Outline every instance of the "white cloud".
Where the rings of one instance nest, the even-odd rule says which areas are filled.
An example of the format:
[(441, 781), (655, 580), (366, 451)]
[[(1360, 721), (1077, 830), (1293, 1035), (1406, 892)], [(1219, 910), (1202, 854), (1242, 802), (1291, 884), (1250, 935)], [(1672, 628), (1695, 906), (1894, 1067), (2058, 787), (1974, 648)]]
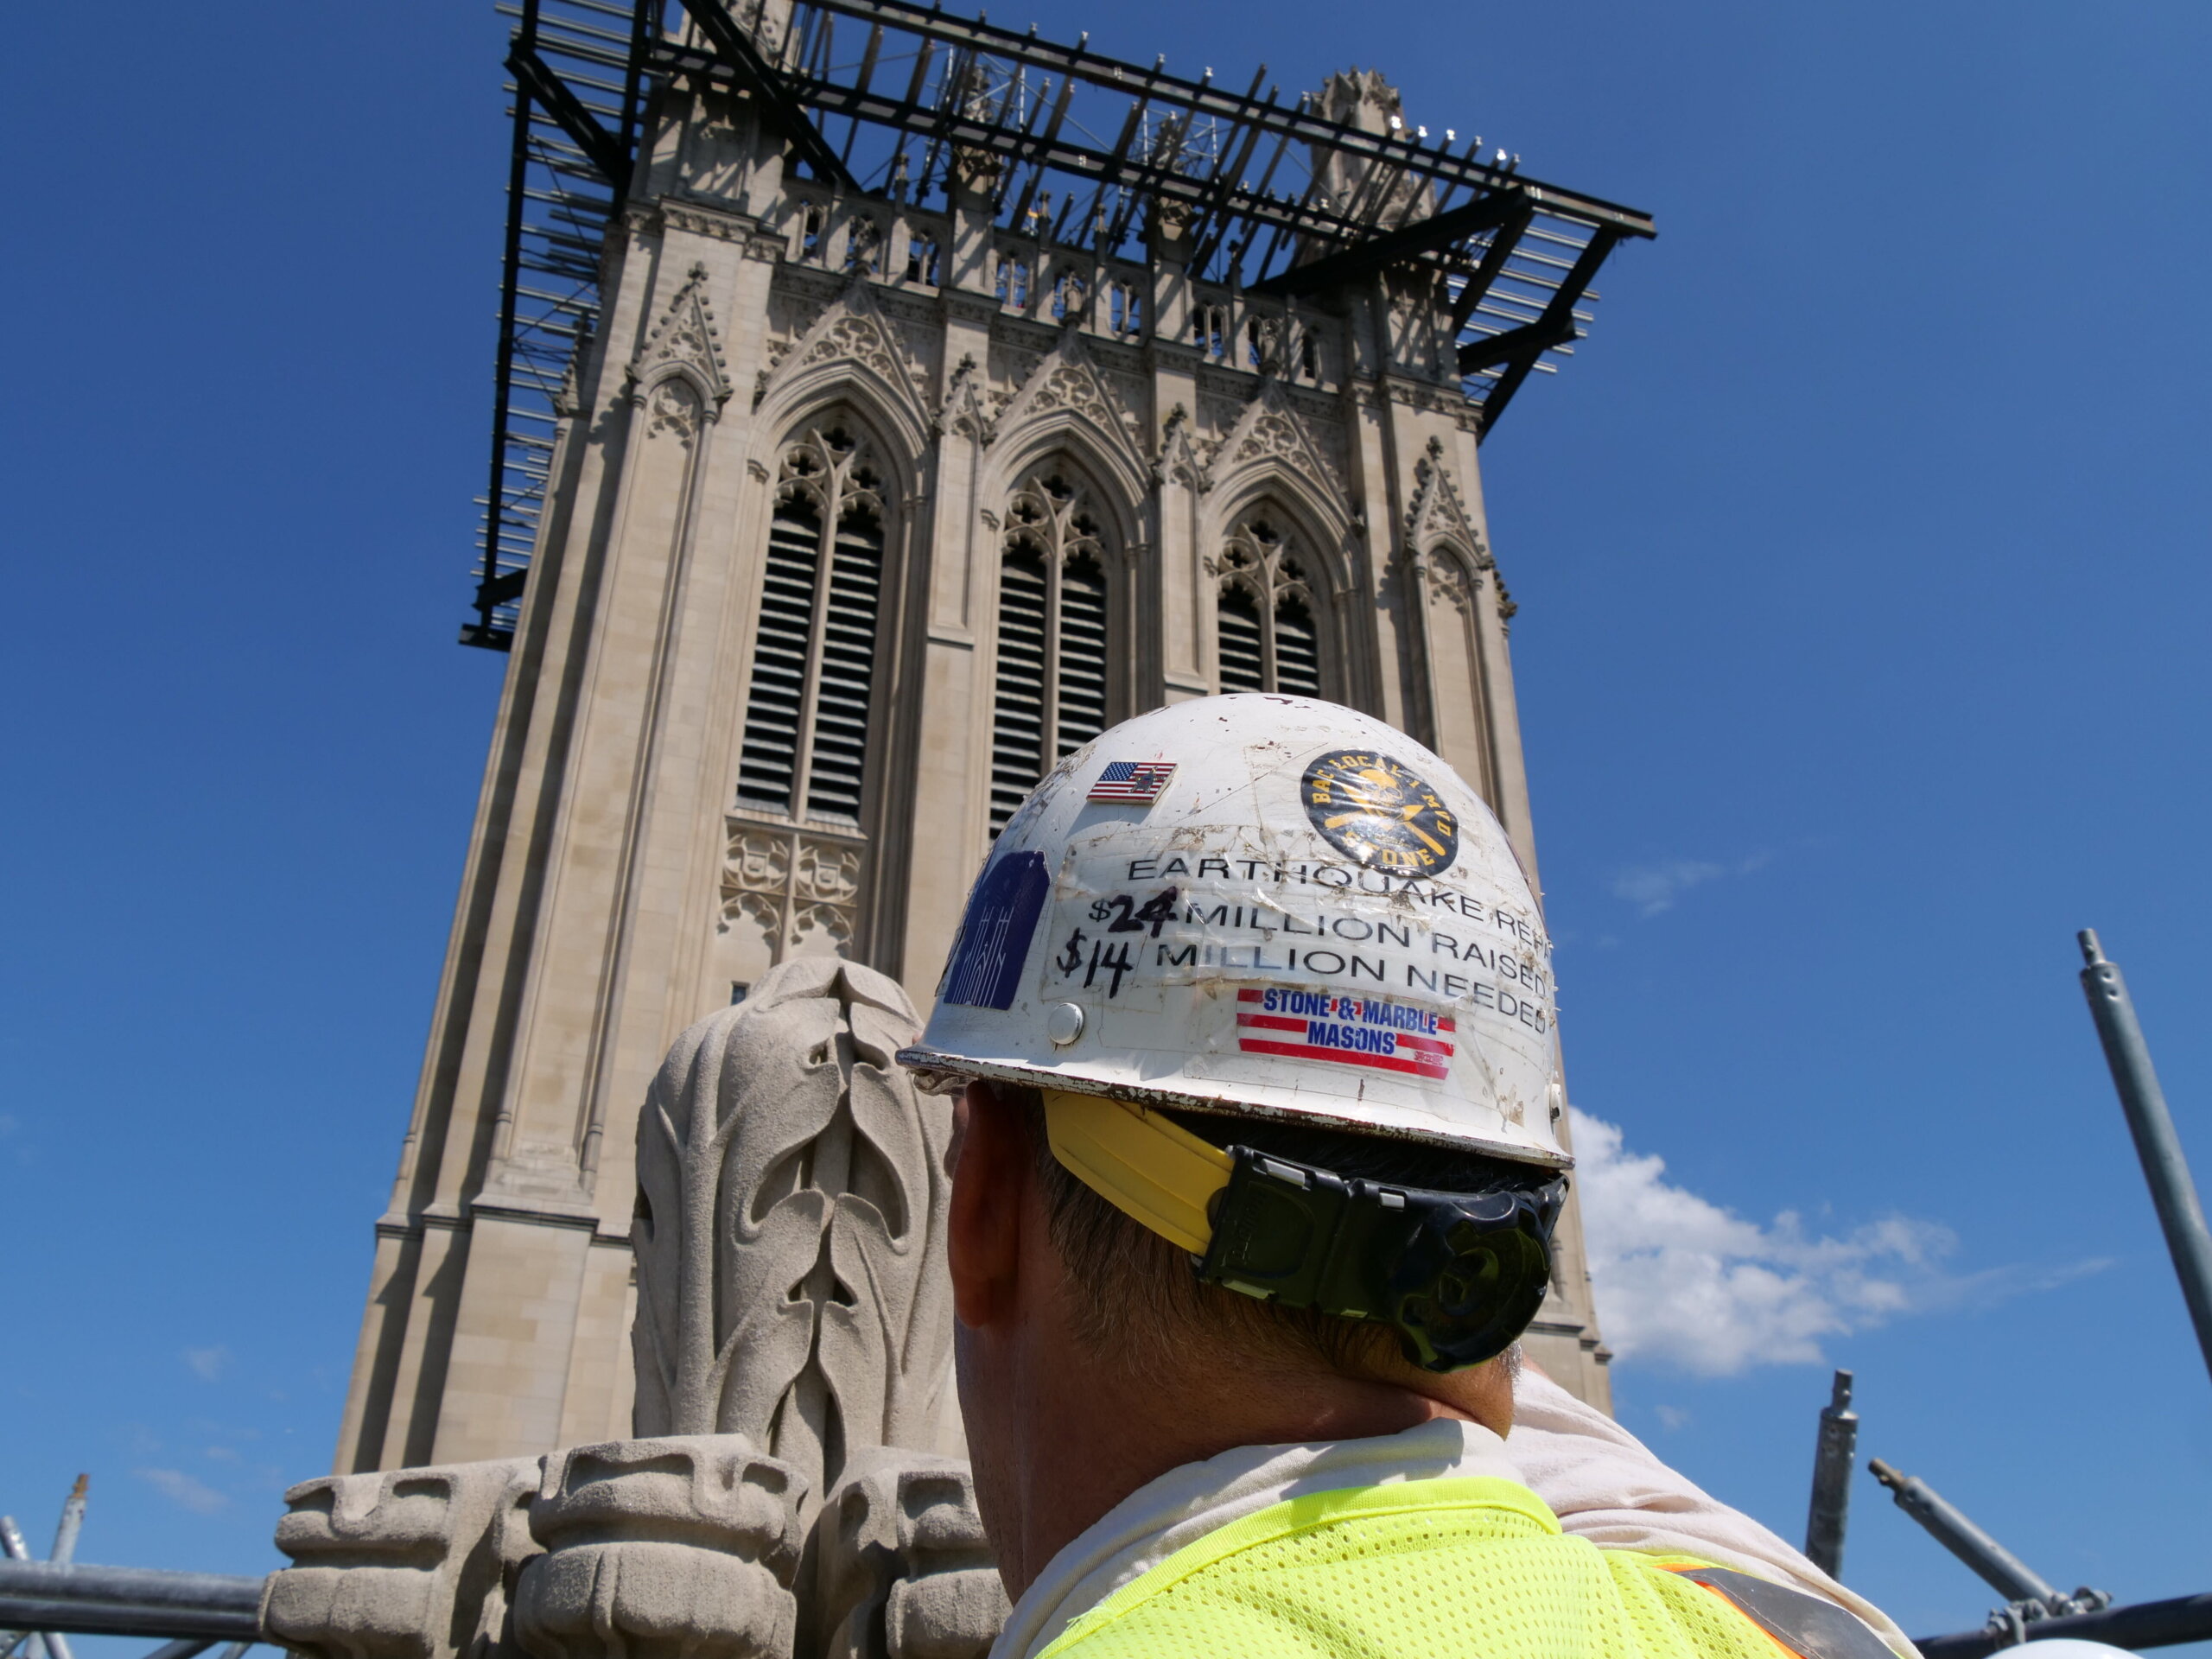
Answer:
[(227, 1507), (229, 1497), (179, 1470), (148, 1467), (137, 1469), (133, 1472), (180, 1506), (200, 1515), (212, 1515)]
[[(1967, 1288), (2028, 1289), (2018, 1274), (1947, 1276), (1938, 1266), (1956, 1240), (1942, 1226), (1895, 1216), (1865, 1224), (1841, 1237), (1808, 1235), (1797, 1214), (1785, 1211), (1763, 1227), (1666, 1180), (1661, 1157), (1628, 1154), (1617, 1127), (1576, 1111), (1573, 1122), (1585, 1229), (1601, 1327), (1606, 1341), (1621, 1357), (1661, 1362), (1700, 1376), (1735, 1375), (1757, 1365), (1820, 1363), (1822, 1339), (1869, 1328), (1894, 1316), (1957, 1302)], [(2101, 1265), (2088, 1262), (2066, 1277)]]
[(182, 1357), (188, 1369), (203, 1381), (211, 1382), (217, 1381), (228, 1371), (232, 1363), (232, 1356), (226, 1346), (216, 1344), (207, 1347), (188, 1348), (182, 1351)]
[(1671, 1432), (1685, 1427), (1692, 1420), (1691, 1414), (1686, 1409), (1671, 1405), (1661, 1404), (1655, 1408), (1656, 1414), (1664, 1427)]
[(1614, 895), (1635, 906), (1641, 917), (1652, 918), (1672, 908), (1684, 892), (1730, 874), (1750, 874), (1765, 867), (1771, 861), (1769, 853), (1757, 852), (1732, 864), (1685, 859), (1665, 860), (1619, 871), (1611, 886)]
[(1624, 870), (1617, 874), (1611, 885), (1614, 894), (1637, 906), (1641, 916), (1652, 917), (1671, 908), (1681, 893), (1727, 874), (1725, 866), (1702, 861), (1673, 860)]

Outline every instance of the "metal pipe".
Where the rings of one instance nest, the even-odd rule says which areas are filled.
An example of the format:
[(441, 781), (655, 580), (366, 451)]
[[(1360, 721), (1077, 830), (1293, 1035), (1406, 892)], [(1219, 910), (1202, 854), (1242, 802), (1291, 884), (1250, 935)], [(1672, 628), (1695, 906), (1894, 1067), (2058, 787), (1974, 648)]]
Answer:
[[(2160, 1601), (2109, 1607), (2094, 1612), (2027, 1621), (2023, 1630), (2027, 1643), (2064, 1637), (2095, 1641), (2126, 1649), (2139, 1649), (2212, 1639), (2212, 1594), (2201, 1594)], [(1915, 1639), (1923, 1659), (1979, 1659), (2014, 1644), (2015, 1636), (2010, 1629), (1985, 1629), (1980, 1630)]]
[(206, 1573), (14, 1560), (0, 1561), (0, 1624), (45, 1631), (256, 1640), (264, 1580)]
[(1859, 1424), (1858, 1415), (1852, 1410), (1853, 1372), (1839, 1370), (1834, 1373), (1831, 1402), (1821, 1411), (1805, 1545), (1805, 1555), (1830, 1577), (1840, 1580)]
[(48, 1560), (55, 1564), (72, 1563), (86, 1510), (88, 1475), (81, 1472), (75, 1480), (64, 1505)]
[(194, 1637), (171, 1641), (145, 1655), (143, 1659), (194, 1659), (214, 1644), (216, 1637)]
[(1878, 1459), (1870, 1461), (1870, 1471), (1893, 1493), (1896, 1503), (2008, 1602), (2031, 1601), (2048, 1605), (2056, 1603), (2060, 1592), (1920, 1479), (1901, 1474)]
[[(0, 1552), (10, 1561), (28, 1561), (30, 1558), (27, 1543), (13, 1516), (0, 1516)], [(20, 1645), (24, 1659), (47, 1659), (47, 1649), (41, 1633), (33, 1630), (16, 1635), (7, 1645), (11, 1653)], [(9, 1621), (13, 1624), (29, 1621)]]
[(2086, 963), (2081, 978), (2209, 1371), (2212, 1371), (2212, 1236), (2120, 968), (2103, 956), (2094, 931), (2084, 930), (2077, 937)]
[[(72, 1562), (86, 1514), (88, 1474), (79, 1472), (64, 1504), (48, 1561), (65, 1566)], [(41, 1637), (48, 1659), (75, 1659), (69, 1643), (57, 1630), (43, 1630)]]

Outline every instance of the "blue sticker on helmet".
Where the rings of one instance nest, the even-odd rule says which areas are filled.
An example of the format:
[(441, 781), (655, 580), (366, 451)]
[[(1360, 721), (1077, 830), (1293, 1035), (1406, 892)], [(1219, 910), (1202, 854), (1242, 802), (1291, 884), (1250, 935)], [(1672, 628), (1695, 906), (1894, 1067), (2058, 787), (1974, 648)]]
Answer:
[(1010, 1007), (1051, 883), (1042, 853), (1027, 849), (997, 860), (983, 874), (969, 899), (941, 995), (944, 1003), (1003, 1010)]

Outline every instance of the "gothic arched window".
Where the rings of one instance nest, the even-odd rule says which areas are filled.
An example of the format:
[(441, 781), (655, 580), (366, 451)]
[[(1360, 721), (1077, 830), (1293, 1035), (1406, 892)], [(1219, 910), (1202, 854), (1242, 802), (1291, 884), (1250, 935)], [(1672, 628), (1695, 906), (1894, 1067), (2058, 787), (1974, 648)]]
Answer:
[(880, 486), (858, 440), (842, 425), (807, 431), (783, 455), (765, 564), (763, 591), (737, 792), (741, 805), (787, 815), (857, 823), (861, 808), (875, 661), (885, 533)]
[(995, 836), (1047, 768), (1102, 732), (1107, 724), (1108, 586), (1104, 535), (1081, 489), (1062, 471), (1047, 468), (1018, 488), (1007, 510), (1003, 535), (991, 777), (990, 830)]
[(1244, 519), (1229, 534), (1218, 564), (1217, 634), (1221, 690), (1280, 692), (1319, 697), (1322, 693), (1320, 645), (1311, 589), (1289, 537), (1263, 512)]

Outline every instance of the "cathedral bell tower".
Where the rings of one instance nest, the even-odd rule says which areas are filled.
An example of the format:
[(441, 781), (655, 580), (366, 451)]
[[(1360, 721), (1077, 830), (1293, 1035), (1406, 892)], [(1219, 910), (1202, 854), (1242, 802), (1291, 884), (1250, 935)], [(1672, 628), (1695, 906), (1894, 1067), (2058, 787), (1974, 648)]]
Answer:
[[(1378, 75), (1340, 75), (1302, 99), (1190, 79), (890, 0), (528, 2), (509, 59), (517, 105), (491, 497), (472, 643), (508, 652), (507, 673), (418, 1095), (385, 1217), (336, 1462), (341, 1471), (532, 1453), (629, 1433), (633, 1139), (648, 1081), (673, 1038), (792, 956), (840, 955), (890, 974), (926, 1007), (974, 874), (994, 836), (1045, 769), (1119, 719), (1179, 699), (1236, 689), (1316, 694), (1375, 714), (1442, 753), (1492, 804), (1529, 872), (1537, 868), (1507, 644), (1512, 611), (1484, 523), (1478, 445), (1531, 373), (1553, 371), (1588, 318), (1590, 278), (1618, 240), (1652, 233), (1643, 214), (1523, 178), (1505, 152), (1409, 126)], [(1567, 1211), (1555, 1285), (1528, 1346), (1561, 1382), (1602, 1405), (1608, 1394), (1574, 1211)]]

